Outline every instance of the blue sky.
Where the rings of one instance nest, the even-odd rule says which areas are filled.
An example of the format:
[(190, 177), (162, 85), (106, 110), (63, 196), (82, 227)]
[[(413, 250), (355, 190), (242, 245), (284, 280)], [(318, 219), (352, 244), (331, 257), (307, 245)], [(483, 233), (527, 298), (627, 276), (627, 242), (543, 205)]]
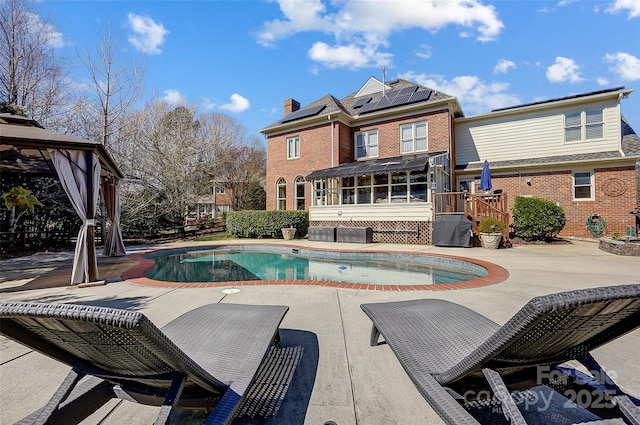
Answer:
[(517, 1), (331, 0), (159, 1), (65, 1), (43, 0), (35, 4), (35, 11), (55, 24), (57, 50), (68, 57), (72, 68), (71, 78), (81, 86), (87, 79), (76, 52), (95, 49), (99, 39), (110, 27), (113, 38), (121, 41), (121, 57), (142, 57), (147, 61), (144, 85), (146, 99), (154, 95), (174, 105), (186, 102), (199, 106), (199, 111), (225, 113), (239, 120), (253, 135), (263, 138), (259, 131), (283, 116), (283, 99), (294, 98), (304, 106), (329, 93), (340, 99), (359, 89), (372, 76), (381, 79), (384, 66), (387, 79), (403, 78), (458, 97), (466, 116), (488, 112), (493, 109), (620, 86), (636, 89), (629, 98), (622, 101), (622, 111), (636, 131), (640, 133), (640, 0), (580, 1)]

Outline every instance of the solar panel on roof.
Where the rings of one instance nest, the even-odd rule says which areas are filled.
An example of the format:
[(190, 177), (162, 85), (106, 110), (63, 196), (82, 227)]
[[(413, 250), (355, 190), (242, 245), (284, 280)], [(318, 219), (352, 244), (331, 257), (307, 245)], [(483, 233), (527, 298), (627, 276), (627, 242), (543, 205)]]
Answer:
[(383, 97), (383, 98), (379, 100), (377, 104), (375, 105), (374, 110), (385, 108), (391, 104), (391, 100)]
[(391, 103), (391, 106), (395, 106), (402, 105), (408, 102), (412, 94), (408, 94), (403, 94), (405, 95), (400, 94), (397, 96), (395, 98)]
[(282, 123), (317, 115), (321, 111), (326, 108), (326, 105), (318, 106), (301, 110), (295, 111), (287, 115), (282, 119)]
[(373, 97), (364, 97), (359, 99), (354, 103), (353, 107), (354, 109), (357, 108), (361, 107), (369, 102), (372, 98)]
[(425, 90), (421, 91), (418, 91), (412, 94), (412, 95), (409, 101), (411, 103), (420, 101), (428, 99), (431, 93), (431, 90)]
[(418, 86), (414, 85), (413, 86), (402, 88), (398, 94), (398, 96), (409, 95), (415, 92), (418, 88)]
[(376, 103), (368, 103), (366, 104), (360, 108), (359, 113), (363, 113), (373, 111), (376, 105)]
[(387, 99), (392, 100), (397, 96), (400, 91), (400, 90), (395, 89), (397, 90), (392, 90), (388, 92), (385, 93), (383, 97), (384, 98), (386, 97)]

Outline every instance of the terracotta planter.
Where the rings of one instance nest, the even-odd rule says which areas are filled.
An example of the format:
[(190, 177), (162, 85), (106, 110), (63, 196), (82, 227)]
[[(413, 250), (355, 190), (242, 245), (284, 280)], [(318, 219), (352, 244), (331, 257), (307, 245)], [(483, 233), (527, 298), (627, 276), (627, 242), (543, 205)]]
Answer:
[(283, 239), (287, 240), (291, 240), (294, 239), (295, 235), (297, 229), (294, 227), (292, 228), (283, 228), (281, 229), (283, 237)]
[(489, 249), (498, 249), (502, 238), (502, 233), (480, 233), (481, 242), (483, 247)]

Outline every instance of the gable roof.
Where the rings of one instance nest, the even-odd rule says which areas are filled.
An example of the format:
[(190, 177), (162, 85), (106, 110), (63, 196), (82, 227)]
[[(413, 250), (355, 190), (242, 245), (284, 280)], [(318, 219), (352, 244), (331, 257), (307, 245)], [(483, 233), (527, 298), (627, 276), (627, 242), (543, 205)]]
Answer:
[(262, 134), (266, 134), (288, 125), (300, 125), (306, 123), (310, 124), (322, 117), (336, 113), (343, 114), (348, 120), (368, 119), (378, 113), (392, 113), (396, 111), (401, 111), (409, 107), (414, 107), (418, 105), (422, 107), (436, 106), (445, 104), (449, 108), (453, 107), (452, 113), (457, 116), (463, 116), (458, 100), (454, 97), (423, 86), (418, 85), (407, 80), (397, 79), (384, 84), (372, 76), (360, 89), (341, 99), (335, 97), (329, 94), (282, 118), (261, 130)]

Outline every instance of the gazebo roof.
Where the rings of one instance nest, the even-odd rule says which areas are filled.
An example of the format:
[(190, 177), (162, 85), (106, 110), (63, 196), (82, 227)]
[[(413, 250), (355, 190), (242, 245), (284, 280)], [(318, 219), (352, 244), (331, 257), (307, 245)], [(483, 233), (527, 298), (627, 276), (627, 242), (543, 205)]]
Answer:
[(105, 148), (101, 143), (63, 134), (42, 128), (34, 119), (7, 113), (0, 113), (0, 169), (4, 172), (19, 172), (43, 175), (54, 174), (47, 148), (93, 151), (97, 154), (100, 160), (103, 175), (113, 176), (118, 179), (124, 176)]

